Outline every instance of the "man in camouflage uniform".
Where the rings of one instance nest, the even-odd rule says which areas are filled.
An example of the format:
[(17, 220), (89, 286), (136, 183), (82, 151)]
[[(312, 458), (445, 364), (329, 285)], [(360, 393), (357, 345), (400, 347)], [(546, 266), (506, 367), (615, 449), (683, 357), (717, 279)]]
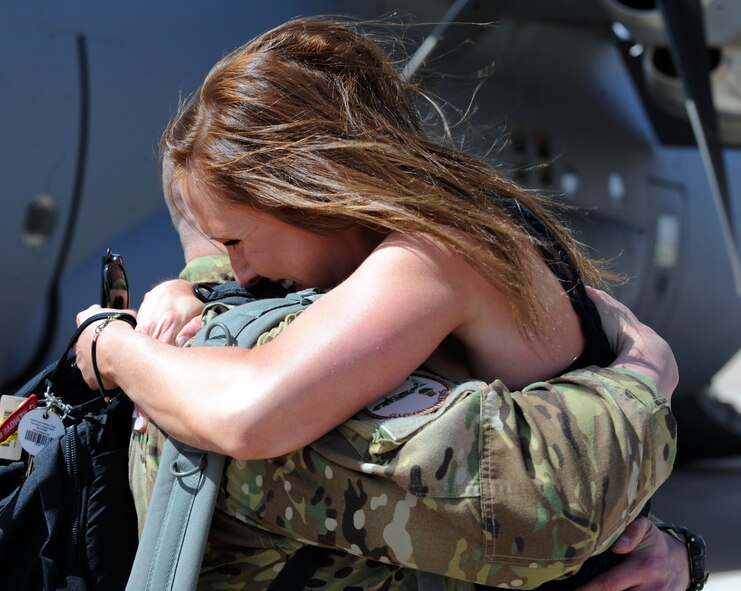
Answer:
[[(675, 455), (675, 426), (667, 401), (649, 381), (626, 370), (589, 368), (511, 393), (500, 382), (455, 384), (423, 371), (416, 372), (404, 385), (311, 445), (285, 456), (265, 461), (228, 461), (203, 563), (200, 589), (267, 589), (291, 556), (306, 543), (343, 550), (324, 554), (307, 588), (327, 590), (418, 589), (415, 569), (445, 575), (447, 589), (473, 589), (472, 582), (511, 588), (532, 589), (550, 580), (575, 573), (588, 557), (608, 549), (627, 523), (637, 516), (648, 499), (669, 474)], [(165, 436), (151, 423), (145, 433), (133, 435), (131, 451), (131, 479), (142, 527)], [(195, 259), (180, 275), (191, 282), (220, 282), (228, 275), (228, 261), (217, 257)]]

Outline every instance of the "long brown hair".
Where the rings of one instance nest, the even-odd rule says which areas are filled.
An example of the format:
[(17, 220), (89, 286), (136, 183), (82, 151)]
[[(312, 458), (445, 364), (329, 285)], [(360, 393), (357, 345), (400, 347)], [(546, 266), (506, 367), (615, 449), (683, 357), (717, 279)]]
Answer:
[(287, 22), (228, 54), (214, 66), (197, 92), (182, 105), (162, 136), (161, 152), (174, 168), (166, 193), (172, 201), (173, 185), (184, 174), (193, 175), (225, 203), (253, 205), (286, 222), (323, 235), (358, 225), (384, 231), (421, 232), (447, 243), (506, 294), (528, 328), (535, 328), (535, 300), (522, 241), (532, 239), (504, 210), (507, 203), (526, 207), (546, 225), (572, 259), (586, 283), (600, 283), (601, 273), (549, 210), (544, 199), (515, 185), (484, 161), (431, 138), (415, 108), (421, 91), (413, 84), (402, 79), (383, 48), (348, 24), (315, 18), (303, 18)]

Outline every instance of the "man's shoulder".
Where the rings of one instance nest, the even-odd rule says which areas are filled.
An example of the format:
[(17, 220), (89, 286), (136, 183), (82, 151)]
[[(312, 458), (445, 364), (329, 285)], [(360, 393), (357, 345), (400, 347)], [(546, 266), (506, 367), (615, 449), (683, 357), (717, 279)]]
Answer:
[(196, 258), (188, 262), (179, 275), (179, 278), (194, 283), (209, 283), (216, 284), (231, 280), (234, 277), (228, 256), (224, 255), (209, 255)]

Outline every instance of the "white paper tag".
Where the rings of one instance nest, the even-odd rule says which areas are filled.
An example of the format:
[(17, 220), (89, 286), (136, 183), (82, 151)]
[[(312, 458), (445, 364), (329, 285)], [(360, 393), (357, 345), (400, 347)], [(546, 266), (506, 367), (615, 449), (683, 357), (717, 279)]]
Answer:
[(64, 423), (58, 415), (45, 408), (38, 408), (29, 412), (22, 418), (18, 428), (18, 436), (22, 447), (30, 454), (35, 456), (48, 444), (52, 441), (62, 436), (65, 431)]
[[(12, 461), (16, 461), (20, 459), (22, 454), (22, 449), (16, 433), (4, 442), (0, 444), (0, 458)], [(2, 395), (0, 398), (0, 423), (6, 420), (27, 398), (9, 395)]]

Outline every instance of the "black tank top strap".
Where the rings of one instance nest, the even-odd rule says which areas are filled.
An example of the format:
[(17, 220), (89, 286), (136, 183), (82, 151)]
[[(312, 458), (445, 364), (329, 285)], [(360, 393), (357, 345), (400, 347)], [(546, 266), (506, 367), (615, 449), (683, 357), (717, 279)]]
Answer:
[[(585, 286), (572, 259), (557, 239), (544, 223), (526, 207), (517, 201), (511, 201), (503, 208), (513, 220), (521, 225), (536, 241), (535, 245), (541, 255), (563, 286), (579, 319), (586, 344), (584, 352), (568, 369), (569, 371), (590, 365), (607, 366), (614, 360), (615, 356), (604, 332), (598, 312), (592, 300), (588, 297)], [(504, 205), (503, 200), (497, 199), (499, 207)]]

